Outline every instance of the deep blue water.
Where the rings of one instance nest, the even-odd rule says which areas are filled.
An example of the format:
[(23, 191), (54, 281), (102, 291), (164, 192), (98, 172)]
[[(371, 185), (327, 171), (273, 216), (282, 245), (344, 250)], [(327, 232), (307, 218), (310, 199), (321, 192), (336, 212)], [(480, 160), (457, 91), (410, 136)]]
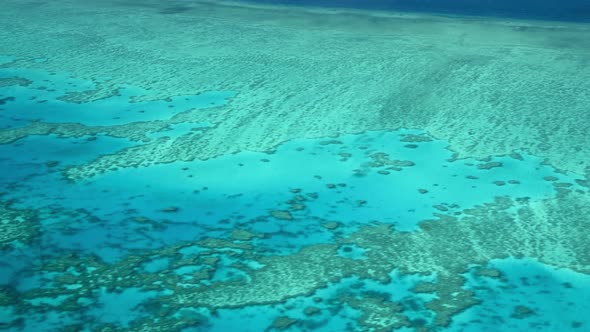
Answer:
[(326, 7), (339, 7), (374, 10), (410, 11), (481, 16), (495, 16), (521, 18), (567, 21), (590, 21), (590, 0), (584, 0), (458, 0), (247, 0), (253, 2), (272, 4), (281, 4)]

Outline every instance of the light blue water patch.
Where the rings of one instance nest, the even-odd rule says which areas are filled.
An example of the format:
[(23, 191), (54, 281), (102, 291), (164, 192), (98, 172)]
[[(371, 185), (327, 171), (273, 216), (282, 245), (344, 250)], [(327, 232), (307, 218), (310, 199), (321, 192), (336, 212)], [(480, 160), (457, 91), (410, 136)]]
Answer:
[(93, 316), (98, 321), (105, 323), (117, 323), (117, 325), (124, 327), (128, 327), (130, 322), (133, 320), (141, 317), (141, 315), (136, 309), (141, 303), (154, 297), (158, 294), (158, 292), (152, 291), (145, 292), (135, 288), (127, 288), (118, 293), (109, 293), (102, 289), (99, 291), (100, 293), (97, 306), (89, 309), (86, 314)]
[(192, 274), (198, 271), (202, 268), (202, 266), (196, 265), (185, 265), (183, 266), (178, 268), (174, 270), (175, 273), (179, 275), (183, 275)]
[(110, 126), (142, 121), (165, 120), (178, 113), (193, 109), (223, 105), (229, 97), (234, 96), (233, 92), (205, 92), (201, 94), (186, 96), (178, 96), (163, 100), (133, 102), (135, 97), (152, 95), (153, 92), (136, 87), (128, 86), (121, 87), (116, 95), (106, 98), (84, 103), (67, 102), (61, 99), (68, 93), (81, 92), (96, 89), (93, 83), (74, 79), (64, 75), (54, 75), (34, 70), (15, 68), (1, 68), (0, 73), (0, 78), (18, 77), (30, 80), (34, 83), (27, 86), (16, 86), (0, 87), (0, 99), (5, 99), (5, 104), (0, 106), (0, 128), (20, 127), (34, 120), (62, 123), (79, 123), (91, 126)]
[(184, 259), (185, 258), (187, 257), (199, 255), (201, 252), (209, 250), (201, 247), (194, 245), (196, 246), (191, 246), (181, 248), (183, 249), (178, 250), (178, 253), (182, 255)]
[(590, 331), (590, 318), (587, 313), (590, 300), (590, 276), (567, 269), (558, 269), (527, 258), (523, 259), (509, 258), (501, 260), (493, 260), (488, 266), (502, 271), (502, 278), (479, 277), (472, 274), (467, 275), (468, 279), (466, 287), (474, 290), (478, 298), (483, 300), (482, 304), (471, 308), (455, 317), (452, 327), (449, 331), (481, 332), (490, 331), (498, 331), (498, 326), (502, 326), (501, 330), (509, 332), (524, 331)]
[(142, 266), (145, 271), (145, 272), (152, 273), (156, 273), (166, 269), (169, 266), (170, 260), (169, 258), (156, 258), (146, 263)]
[[(496, 196), (523, 197), (542, 199), (554, 194), (553, 182), (544, 180), (545, 176), (553, 176), (559, 181), (574, 182), (571, 178), (557, 172), (537, 158), (524, 155), (522, 160), (509, 157), (492, 158), (496, 168), (474, 160), (449, 161), (452, 155), (444, 141), (421, 142), (410, 148), (401, 140), (408, 135), (423, 135), (421, 131), (402, 130), (393, 132), (385, 131), (341, 136), (336, 143), (323, 139), (290, 141), (280, 146), (272, 153), (243, 152), (204, 161), (178, 162), (147, 167), (118, 169), (77, 183), (64, 182), (57, 174), (36, 177), (20, 184), (7, 197), (17, 199), (23, 207), (58, 207), (87, 210), (103, 221), (86, 230), (79, 228), (69, 234), (79, 240), (89, 238), (95, 251), (106, 237), (120, 239), (119, 248), (149, 243), (153, 246), (197, 240), (203, 237), (221, 235), (234, 229), (238, 223), (244, 228), (267, 234), (265, 238), (256, 240), (256, 244), (265, 249), (289, 253), (309, 244), (332, 242), (334, 234), (319, 225), (324, 221), (335, 220), (343, 224), (336, 232), (349, 233), (359, 226), (375, 220), (392, 224), (399, 230), (414, 231), (421, 220), (432, 218), (437, 214), (453, 215), (464, 209), (493, 201)], [(160, 222), (165, 228), (148, 228), (140, 232), (128, 221), (136, 215)], [(387, 160), (400, 160), (409, 165), (392, 170), (390, 165), (374, 166), (387, 153)], [(291, 219), (277, 219), (270, 214), (275, 210), (289, 210)], [(57, 246), (72, 242), (58, 237), (53, 240)], [(108, 249), (117, 248), (117, 243), (109, 242)], [(291, 210), (293, 202), (302, 205)]]

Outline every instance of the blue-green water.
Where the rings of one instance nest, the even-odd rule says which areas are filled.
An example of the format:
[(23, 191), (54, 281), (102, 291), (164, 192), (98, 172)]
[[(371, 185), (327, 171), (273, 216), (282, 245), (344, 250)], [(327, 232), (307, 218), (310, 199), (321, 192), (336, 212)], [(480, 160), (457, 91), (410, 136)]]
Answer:
[[(589, 192), (584, 174), (559, 168), (526, 146), (516, 146), (495, 154), (461, 154), (450, 142), (454, 136), (436, 137), (426, 127), (374, 125), (370, 130), (326, 130), (327, 135), (303, 134), (257, 147), (230, 148), (248, 134), (265, 140), (277, 132), (247, 102), (237, 103), (246, 93), (225, 82), (191, 94), (160, 91), (144, 80), (140, 86), (112, 84), (112, 74), (95, 67), (93, 80), (77, 77), (72, 72), (43, 69), (53, 56), (32, 59), (12, 54), (9, 47), (2, 44), (0, 62), (0, 329), (8, 331), (549, 331), (584, 331), (590, 328), (584, 309), (590, 298), (587, 220)], [(231, 27), (231, 17), (221, 6), (210, 15)], [(267, 93), (264, 79), (250, 83), (252, 96)], [(192, 147), (219, 149), (203, 158)], [(200, 63), (191, 63), (211, 71), (205, 58), (224, 56), (205, 54)], [(244, 115), (244, 119), (228, 129), (222, 125)], [(145, 71), (155, 70), (160, 62), (146, 62)], [(260, 128), (246, 124), (250, 119), (261, 122)], [(229, 131), (223, 135), (210, 134), (221, 128)], [(471, 128), (454, 128), (458, 136)], [(274, 119), (277, 130), (289, 131)], [(408, 105), (393, 99), (392, 107)]]

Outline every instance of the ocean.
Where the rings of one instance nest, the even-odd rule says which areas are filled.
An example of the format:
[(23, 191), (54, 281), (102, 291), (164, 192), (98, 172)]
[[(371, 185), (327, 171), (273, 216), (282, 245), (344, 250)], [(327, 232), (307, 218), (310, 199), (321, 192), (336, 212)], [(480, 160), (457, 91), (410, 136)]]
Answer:
[(319, 331), (474, 331), (589, 331), (587, 305), (590, 301), (590, 71), (590, 1), (453, 1), (353, 1), (75, 0), (4, 0), (0, 6), (0, 305), (0, 331), (167, 331), (198, 332)]
[(274, 5), (291, 5), (307, 7), (340, 8), (351, 8), (365, 10), (398, 11), (455, 15), (484, 16), (488, 17), (530, 19), (563, 21), (586, 22), (590, 21), (590, 2), (586, 0), (568, 0), (564, 1), (552, 0), (442, 0), (368, 0), (364, 1), (352, 0), (248, 0), (252, 3), (260, 3)]

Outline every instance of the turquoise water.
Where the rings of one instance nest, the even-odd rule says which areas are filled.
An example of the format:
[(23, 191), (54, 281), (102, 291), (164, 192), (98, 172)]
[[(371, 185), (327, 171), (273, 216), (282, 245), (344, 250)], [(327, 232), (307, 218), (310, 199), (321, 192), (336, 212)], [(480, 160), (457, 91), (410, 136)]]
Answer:
[[(10, 128), (25, 124), (33, 120), (52, 123), (67, 123), (72, 122), (90, 126), (107, 126), (120, 125), (133, 122), (142, 122), (167, 119), (175, 114), (194, 108), (210, 106), (223, 103), (224, 98), (231, 96), (231, 93), (221, 92), (207, 92), (201, 95), (189, 96), (178, 96), (164, 100), (157, 100), (146, 102), (129, 102), (133, 97), (140, 96), (149, 97), (149, 92), (136, 87), (117, 87), (112, 96), (91, 102), (84, 103), (83, 107), (74, 103), (61, 100), (73, 93), (81, 93), (97, 88), (93, 82), (86, 82), (73, 79), (67, 76), (20, 69), (13, 69), (9, 68), (0, 70), (0, 79), (4, 79), (16, 77), (25, 79), (32, 83), (24, 85), (2, 87), (3, 104), (2, 121), (3, 127)], [(122, 108), (118, 105), (127, 105)]]
[[(590, 202), (582, 147), (569, 159), (557, 154), (585, 144), (571, 140), (568, 145), (550, 135), (569, 137), (581, 129), (543, 119), (548, 129), (538, 130), (525, 121), (511, 128), (502, 121), (513, 115), (498, 113), (485, 120), (467, 107), (463, 116), (474, 118), (464, 126), (433, 113), (421, 125), (400, 121), (399, 125), (388, 125), (397, 115), (382, 107), (362, 130), (354, 130), (358, 118), (321, 108), (305, 113), (310, 104), (298, 99), (295, 79), (281, 78), (280, 65), (304, 56), (294, 53), (275, 62), (257, 51), (264, 46), (279, 52), (280, 47), (267, 40), (277, 24), (264, 9), (246, 9), (246, 14), (231, 6), (195, 3), (178, 12), (180, 22), (192, 21), (193, 6), (202, 6), (203, 18), (235, 33), (235, 17), (253, 15), (257, 20), (247, 38), (257, 57), (225, 57), (214, 48), (200, 52), (206, 43), (230, 43), (223, 35), (199, 36), (199, 25), (187, 29), (186, 49), (172, 45), (155, 60), (146, 55), (154, 39), (166, 44), (168, 34), (146, 36), (143, 53), (131, 46), (115, 72), (101, 67), (90, 52), (71, 60), (76, 66), (57, 66), (59, 54), (36, 55), (34, 43), (26, 57), (16, 45), (0, 47), (0, 115), (0, 331), (530, 331), (586, 331), (590, 326), (584, 307), (590, 300), (587, 218)], [(62, 9), (103, 19), (110, 10), (129, 18), (135, 9), (152, 19), (152, 4), (101, 4), (97, 7), (65, 5)], [(54, 25), (59, 38), (89, 38), (114, 53), (125, 44), (114, 34), (101, 41), (69, 31), (70, 18)], [(196, 74), (174, 81), (184, 71), (168, 72), (159, 81), (145, 78), (164, 67), (176, 52)], [(377, 104), (416, 113), (409, 100), (369, 98), (366, 107), (353, 112), (372, 114)], [(319, 95), (316, 105), (347, 89), (332, 84), (333, 93), (323, 95), (315, 85), (309, 88)], [(404, 91), (413, 99), (428, 98), (422, 86), (406, 86)], [(491, 123), (496, 126), (480, 139), (459, 140)], [(481, 106), (481, 111), (506, 92), (498, 87)], [(316, 31), (332, 31), (328, 21), (312, 21)], [(226, 63), (233, 76), (218, 80), (223, 69), (214, 62)], [(140, 61), (144, 77), (126, 73)], [(370, 33), (344, 42), (373, 42)], [(567, 79), (557, 83), (565, 91), (577, 88)], [(352, 106), (365, 94), (358, 90), (348, 102)], [(289, 97), (275, 101), (276, 85)], [(32, 10), (15, 3), (10, 8), (15, 11)], [(472, 75), (462, 66), (453, 75)], [(202, 77), (215, 82), (203, 88)], [(199, 53), (198, 61), (190, 61), (191, 52)], [(402, 43), (408, 43), (416, 37), (409, 33)], [(291, 26), (280, 33), (297, 34)], [(288, 10), (306, 17), (301, 8)], [(486, 88), (474, 85), (470, 94)], [(256, 72), (259, 61), (267, 71)], [(77, 47), (64, 43), (64, 52)], [(168, 26), (154, 19), (156, 28)], [(398, 69), (419, 65), (402, 63)], [(338, 75), (327, 71), (325, 79)]]

